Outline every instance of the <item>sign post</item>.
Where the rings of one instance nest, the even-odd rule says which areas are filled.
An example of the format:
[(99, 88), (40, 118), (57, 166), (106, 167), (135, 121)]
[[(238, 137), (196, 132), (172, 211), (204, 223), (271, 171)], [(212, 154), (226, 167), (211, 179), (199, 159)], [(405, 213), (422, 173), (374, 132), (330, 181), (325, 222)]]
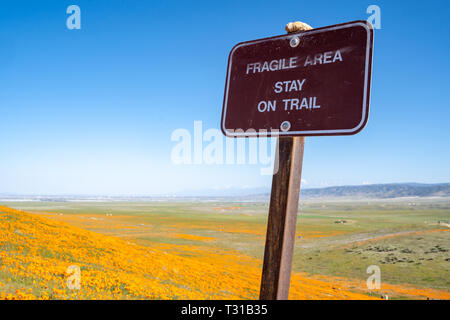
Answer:
[(356, 21), (322, 28), (314, 29), (300, 21), (286, 25), (287, 35), (239, 43), (232, 49), (229, 57), (221, 126), (223, 133), (229, 137), (263, 137), (278, 136), (276, 160), (276, 167), (273, 178), (260, 293), (260, 300), (288, 299), (298, 210), (305, 136), (342, 135), (355, 134), (363, 129), (368, 120), (373, 42), (373, 29), (370, 23), (363, 21)]
[[(273, 178), (269, 210), (269, 214), (264, 256), (260, 293), (260, 300), (287, 300), (289, 293), (291, 271), (294, 248), (302, 169), (305, 138), (303, 137), (278, 137), (277, 157), (278, 169)], [(308, 24), (289, 24), (285, 27), (288, 33), (299, 31), (312, 29)]]
[(278, 158), (279, 168), (273, 179), (269, 210), (269, 214), (264, 257), (260, 294), (260, 299), (265, 300), (284, 300), (288, 299), (292, 261), (294, 247), (296, 227), (302, 167), (305, 137), (278, 137)]

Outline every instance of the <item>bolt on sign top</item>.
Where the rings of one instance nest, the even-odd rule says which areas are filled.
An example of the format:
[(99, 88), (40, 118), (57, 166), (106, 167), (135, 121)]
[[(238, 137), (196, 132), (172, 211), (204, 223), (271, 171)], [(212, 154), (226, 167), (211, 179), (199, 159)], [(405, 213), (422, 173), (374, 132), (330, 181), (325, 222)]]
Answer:
[(357, 133), (364, 127), (368, 120), (373, 46), (373, 26), (366, 21), (357, 21), (337, 25), (268, 38), (240, 43), (231, 50), (229, 57), (221, 125), (223, 133), (230, 137), (273, 136), (309, 136), (332, 135), (349, 135)]

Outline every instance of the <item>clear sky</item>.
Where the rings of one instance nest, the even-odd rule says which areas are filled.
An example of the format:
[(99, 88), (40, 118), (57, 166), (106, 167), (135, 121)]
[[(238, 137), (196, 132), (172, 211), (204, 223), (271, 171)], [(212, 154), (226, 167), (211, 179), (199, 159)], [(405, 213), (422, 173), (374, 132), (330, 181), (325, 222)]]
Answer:
[[(0, 1), (0, 193), (57, 194), (155, 194), (208, 189), (270, 187), (271, 176), (260, 175), (260, 165), (175, 165), (171, 160), (171, 151), (177, 143), (170, 140), (172, 132), (180, 127), (192, 131), (195, 119), (203, 121), (203, 129), (219, 128), (228, 54), (236, 43), (285, 33), (284, 27), (287, 22), (300, 20), (318, 27), (367, 18), (366, 8), (373, 3), (381, 7), (381, 30), (375, 30), (371, 107), (369, 122), (365, 129), (355, 136), (306, 138), (302, 187), (368, 183), (417, 182), (450, 182), (450, 105), (449, 101), (450, 75), (450, 2), (446, 1), (132, 1), (105, 0)], [(81, 9), (81, 30), (69, 30), (66, 26), (66, 7), (76, 3)]]

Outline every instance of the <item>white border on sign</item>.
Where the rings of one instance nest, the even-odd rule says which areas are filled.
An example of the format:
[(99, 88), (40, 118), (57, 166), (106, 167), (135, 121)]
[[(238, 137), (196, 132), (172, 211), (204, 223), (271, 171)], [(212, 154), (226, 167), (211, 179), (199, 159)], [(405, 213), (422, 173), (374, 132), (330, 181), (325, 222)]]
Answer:
[[(371, 24), (366, 22), (361, 22), (356, 22), (318, 30), (312, 30), (303, 32), (300, 34), (311, 34), (346, 28), (357, 25), (362, 26), (367, 30), (366, 57), (365, 68), (364, 93), (363, 96), (363, 109), (361, 121), (357, 126), (351, 129), (321, 130), (297, 131), (289, 131), (285, 132), (281, 131), (275, 132), (271, 135), (270, 132), (259, 134), (256, 132), (241, 132), (229, 131), (225, 127), (226, 115), (228, 100), (229, 83), (231, 74), (232, 58), (234, 53), (238, 48), (249, 45), (266, 41), (266, 39), (257, 40), (250, 43), (245, 43), (239, 44), (233, 48), (230, 54), (229, 64), (227, 72), (226, 91), (222, 123), (222, 129), (226, 134), (227, 136), (232, 137), (247, 136), (245, 137), (258, 136), (262, 137), (267, 136), (298, 135), (316, 134), (319, 135), (327, 134), (346, 133), (350, 133), (358, 131), (363, 125), (366, 118), (367, 106), (368, 101), (367, 100), (368, 78), (370, 51), (371, 46), (370, 43), (371, 38), (370, 33), (373, 28)], [(285, 36), (279, 39), (291, 38), (294, 34), (288, 34)]]

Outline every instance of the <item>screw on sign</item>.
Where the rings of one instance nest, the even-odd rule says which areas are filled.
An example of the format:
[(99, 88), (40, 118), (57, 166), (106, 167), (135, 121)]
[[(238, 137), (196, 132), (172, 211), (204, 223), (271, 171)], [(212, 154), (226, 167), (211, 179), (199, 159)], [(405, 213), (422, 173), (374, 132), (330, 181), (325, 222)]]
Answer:
[(221, 124), (222, 132), (229, 137), (255, 137), (278, 136), (277, 158), (278, 168), (273, 177), (260, 295), (261, 299), (288, 299), (297, 217), (305, 136), (344, 135), (355, 134), (363, 129), (368, 120), (373, 46), (373, 27), (368, 21), (355, 21), (322, 28), (313, 29), (307, 24), (300, 22), (289, 23), (286, 27), (288, 34), (269, 38), (239, 43), (231, 51), (229, 56)]

